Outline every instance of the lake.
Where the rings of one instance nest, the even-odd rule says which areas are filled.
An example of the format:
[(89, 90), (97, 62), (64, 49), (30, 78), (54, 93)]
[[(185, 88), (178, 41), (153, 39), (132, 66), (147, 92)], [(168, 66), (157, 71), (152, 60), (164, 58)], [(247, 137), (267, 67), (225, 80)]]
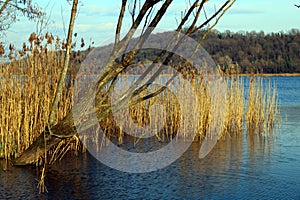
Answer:
[(272, 138), (256, 136), (243, 136), (234, 138), (230, 140), (221, 140), (205, 159), (199, 159), (198, 155), (200, 146), (194, 142), (183, 156), (167, 167), (154, 172), (139, 174), (133, 174), (117, 171), (106, 166), (95, 159), (89, 154), (83, 154), (76, 157), (68, 155), (47, 170), (46, 185), (49, 192), (44, 194), (39, 194), (36, 181), (39, 177), (39, 170), (34, 167), (13, 167), (6, 171), (0, 171), (0, 199), (14, 199), (18, 198), (25, 199), (300, 199), (300, 77), (267, 77), (276, 82), (280, 106), (281, 124), (280, 131)]

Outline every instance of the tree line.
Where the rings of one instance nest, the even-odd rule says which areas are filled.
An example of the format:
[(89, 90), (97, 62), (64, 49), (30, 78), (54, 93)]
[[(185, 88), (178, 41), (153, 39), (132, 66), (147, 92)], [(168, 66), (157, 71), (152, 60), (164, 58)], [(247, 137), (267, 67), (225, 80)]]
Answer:
[[(271, 33), (265, 33), (262, 31), (258, 32), (254, 31), (250, 32), (234, 32), (228, 31), (220, 32), (216, 30), (211, 31), (203, 42), (203, 47), (210, 53), (217, 64), (219, 64), (221, 69), (226, 72), (232, 68), (237, 68), (242, 73), (300, 73), (300, 31), (296, 29), (293, 29), (287, 32)], [(204, 33), (203, 31), (199, 31), (191, 36), (196, 40), (202, 37)]]

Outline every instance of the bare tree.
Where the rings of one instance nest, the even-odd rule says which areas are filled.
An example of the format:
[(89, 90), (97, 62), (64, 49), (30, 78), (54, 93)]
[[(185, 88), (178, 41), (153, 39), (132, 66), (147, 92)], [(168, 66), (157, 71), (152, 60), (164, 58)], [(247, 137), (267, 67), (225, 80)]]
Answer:
[(68, 71), (70, 56), (72, 45), (72, 40), (74, 25), (75, 19), (77, 12), (78, 0), (73, 0), (73, 4), (71, 14), (69, 25), (68, 33), (67, 38), (66, 49), (64, 62), (63, 67), (58, 84), (56, 91), (55, 97), (52, 104), (52, 108), (50, 114), (48, 122), (51, 126), (55, 120), (54, 119), (56, 113), (58, 109), (58, 105), (61, 95), (65, 81), (67, 72)]
[(42, 10), (37, 4), (32, 2), (32, 0), (0, 0), (0, 32), (4, 31), (10, 28), (11, 25), (18, 20), (20, 16), (22, 16), (26, 17), (30, 20), (35, 20), (41, 17), (45, 14)]
[[(159, 94), (167, 88), (161, 87), (156, 91), (145, 96), (138, 97), (144, 90), (148, 88), (152, 81), (156, 79), (163, 69), (161, 64), (157, 70), (145, 84), (137, 87), (151, 70), (153, 68), (153, 64), (148, 67), (139, 78), (123, 95), (114, 105), (110, 105), (105, 102), (106, 97), (109, 95), (115, 83), (117, 76), (129, 67), (131, 62), (137, 54), (139, 49), (153, 32), (168, 10), (173, 5), (173, 0), (146, 0), (139, 7), (137, 1), (133, 0), (129, 6), (128, 0), (122, 0), (119, 17), (116, 28), (116, 34), (114, 48), (104, 68), (98, 76), (95, 87), (89, 89), (84, 96), (73, 110), (73, 112), (82, 113), (82, 117), (74, 121), (72, 112), (68, 113), (65, 118), (56, 124), (50, 124), (39, 138), (18, 158), (13, 162), (17, 165), (25, 165), (37, 162), (44, 152), (52, 148), (60, 142), (77, 134), (76, 129), (76, 125), (81, 124), (81, 128), (88, 129), (99, 121), (94, 121), (86, 120), (85, 116), (89, 115), (90, 112), (89, 107), (93, 104), (94, 92), (99, 93), (106, 91), (100, 100), (96, 102), (95, 109), (100, 110), (101, 108), (101, 113), (97, 120), (101, 120), (105, 119), (109, 116), (113, 106), (118, 110), (126, 106), (126, 99), (130, 98), (132, 93), (137, 98), (129, 104), (134, 105), (153, 97)], [(210, 31), (229, 8), (234, 4), (236, 0), (224, 0), (223, 4), (210, 16), (208, 16), (204, 21), (200, 21), (200, 16), (204, 9), (205, 4), (210, 3), (206, 0), (195, 0), (188, 8), (184, 13), (176, 29), (177, 33), (181, 33), (185, 30), (184, 35), (189, 36), (197, 31), (206, 28), (206, 33)], [(133, 50), (122, 56), (121, 62), (116, 62), (116, 58), (128, 47), (138, 28), (143, 30), (138, 39)], [(131, 16), (132, 24), (124, 38), (120, 38), (120, 34), (123, 24), (124, 13), (127, 11)], [(160, 63), (157, 61), (169, 62), (174, 54), (166, 51), (161, 51), (153, 63)], [(179, 38), (175, 34), (172, 46), (176, 50), (184, 38)], [(195, 53), (200, 46), (202, 39), (194, 50)], [(214, 25), (207, 26), (211, 21)], [(44, 147), (44, 139), (47, 145)]]
[[(69, 24), (68, 33), (67, 39), (65, 56), (63, 66), (63, 68), (61, 72), (58, 84), (56, 89), (55, 96), (53, 100), (51, 109), (50, 110), (50, 114), (48, 120), (49, 127), (53, 126), (55, 119), (54, 119), (56, 115), (58, 108), (59, 100), (62, 94), (63, 89), (66, 77), (70, 59), (70, 55), (72, 46), (72, 40), (74, 25), (75, 19), (77, 12), (78, 0), (73, 0), (73, 1), (70, 20)], [(46, 150), (47, 148), (47, 143), (46, 134), (44, 131), (43, 135), (44, 139), (44, 150), (45, 148), (44, 154), (45, 160), (44, 165), (40, 179), (38, 184), (39, 192), (41, 193), (45, 193), (43, 192), (47, 191), (44, 181), (46, 173), (47, 152)], [(49, 130), (51, 134), (51, 129), (49, 129)]]

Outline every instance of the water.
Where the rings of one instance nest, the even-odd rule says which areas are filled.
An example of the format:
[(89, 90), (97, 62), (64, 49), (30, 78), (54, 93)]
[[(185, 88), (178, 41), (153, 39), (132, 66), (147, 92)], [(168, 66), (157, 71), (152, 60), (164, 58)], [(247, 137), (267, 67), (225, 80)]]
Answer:
[(280, 132), (271, 140), (261, 137), (242, 137), (219, 142), (208, 156), (202, 160), (198, 159), (199, 146), (195, 142), (182, 157), (166, 168), (154, 172), (141, 174), (131, 174), (117, 171), (102, 164), (88, 154), (80, 155), (76, 157), (68, 155), (61, 161), (56, 163), (47, 170), (46, 186), (49, 192), (45, 194), (38, 194), (37, 183), (39, 176), (39, 170), (34, 167), (21, 168), (17, 167), (10, 168), (6, 171), (0, 171), (0, 199), (14, 199), (18, 198), (25, 199), (300, 199), (300, 81), (300, 77), (270, 77), (271, 81), (276, 81), (279, 98), (282, 120)]

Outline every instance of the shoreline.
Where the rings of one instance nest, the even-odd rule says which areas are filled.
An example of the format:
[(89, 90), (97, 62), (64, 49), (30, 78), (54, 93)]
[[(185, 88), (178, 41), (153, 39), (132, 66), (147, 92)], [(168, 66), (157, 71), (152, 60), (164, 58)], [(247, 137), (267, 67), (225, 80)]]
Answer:
[[(261, 74), (223, 74), (220, 76), (240, 76), (245, 77), (249, 76), (249, 77), (253, 76), (264, 77), (273, 77), (271, 76), (278, 77), (296, 77), (300, 76), (300, 73), (263, 73)], [(142, 76), (138, 74), (127, 74), (125, 75), (120, 75), (123, 76)], [(27, 77), (29, 77), (26, 75), (19, 75), (15, 74), (12, 76)], [(161, 76), (169, 76), (174, 74), (161, 74)], [(2, 77), (1, 75), (0, 78)]]
[(269, 77), (273, 76), (280, 77), (293, 77), (300, 76), (300, 73), (264, 73), (260, 74), (239, 74), (239, 76), (256, 76)]
[[(264, 77), (273, 77), (271, 76), (278, 77), (296, 77), (300, 76), (300, 73), (264, 73), (260, 74), (230, 74), (232, 75), (226, 74), (220, 76), (240, 76), (244, 77), (249, 76), (249, 77), (253, 76)], [(120, 75), (123, 76), (142, 76), (137, 74), (132, 74), (132, 75), (127, 74), (125, 75)], [(161, 74), (161, 76), (169, 76), (173, 74), (171, 74)]]

